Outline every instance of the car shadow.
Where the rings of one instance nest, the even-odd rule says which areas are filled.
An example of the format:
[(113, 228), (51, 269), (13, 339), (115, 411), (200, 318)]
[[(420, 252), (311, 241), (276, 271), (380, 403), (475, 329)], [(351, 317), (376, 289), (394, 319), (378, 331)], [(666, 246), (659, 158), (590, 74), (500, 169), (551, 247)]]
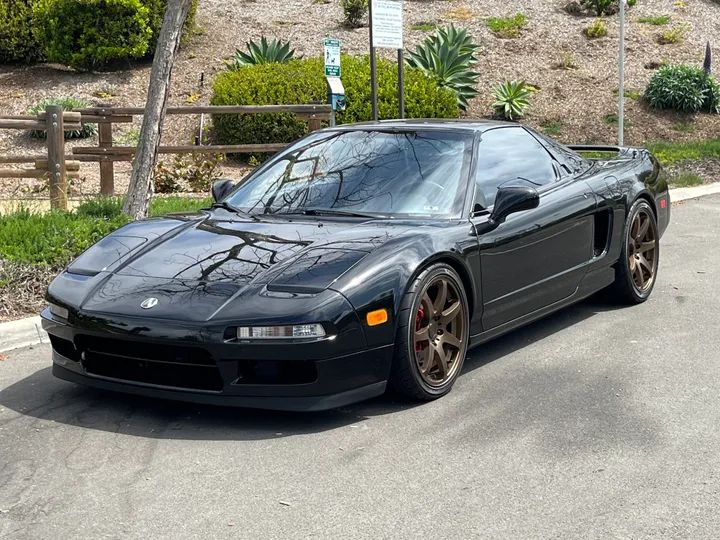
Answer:
[[(69, 383), (55, 378), (48, 366), (0, 391), (0, 405), (24, 415), (59, 424), (148, 438), (199, 440), (256, 440), (322, 432), (361, 423), (368, 419), (409, 409), (422, 404), (397, 401), (387, 396), (329, 411), (309, 413), (270, 411), (201, 405), (103, 391)], [(463, 374), (480, 369), (489, 363), (502, 358), (538, 340), (545, 338), (611, 307), (598, 300), (590, 299), (488, 343), (471, 352), (463, 370)]]

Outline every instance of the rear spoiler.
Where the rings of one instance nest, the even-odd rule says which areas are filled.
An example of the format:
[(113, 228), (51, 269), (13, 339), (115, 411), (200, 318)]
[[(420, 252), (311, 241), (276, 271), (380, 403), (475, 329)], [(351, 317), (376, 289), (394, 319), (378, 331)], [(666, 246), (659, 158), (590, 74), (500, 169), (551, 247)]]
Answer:
[(629, 155), (633, 158), (637, 158), (640, 149), (608, 145), (568, 145), (567, 147), (571, 150), (577, 152), (601, 152), (614, 153), (620, 155)]

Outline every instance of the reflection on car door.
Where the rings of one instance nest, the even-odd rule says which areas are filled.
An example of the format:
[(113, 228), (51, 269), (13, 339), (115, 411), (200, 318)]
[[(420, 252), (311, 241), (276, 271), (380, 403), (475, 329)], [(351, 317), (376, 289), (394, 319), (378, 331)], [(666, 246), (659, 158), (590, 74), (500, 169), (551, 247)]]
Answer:
[[(596, 197), (587, 183), (564, 172), (552, 158), (545, 148), (523, 145), (524, 155), (542, 150), (548, 156), (553, 175), (551, 181), (537, 187), (540, 199), (538, 208), (511, 215), (496, 230), (478, 236), (481, 260), (483, 308), (483, 327), (486, 331), (564, 299), (576, 291), (586, 271), (586, 265), (593, 257), (593, 215), (596, 204)], [(538, 153), (537, 160), (523, 176), (533, 183), (542, 183), (543, 178), (537, 178), (541, 157)], [(484, 174), (481, 168), (483, 163), (481, 142), (478, 163), (478, 175)], [(476, 224), (486, 220), (487, 215), (473, 219)]]

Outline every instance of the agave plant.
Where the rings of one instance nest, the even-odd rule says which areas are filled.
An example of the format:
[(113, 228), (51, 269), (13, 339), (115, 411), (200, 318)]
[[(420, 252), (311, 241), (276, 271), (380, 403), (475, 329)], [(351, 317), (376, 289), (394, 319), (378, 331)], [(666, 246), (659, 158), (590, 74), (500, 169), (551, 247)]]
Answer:
[(479, 75), (471, 70), (472, 66), (478, 62), (474, 55), (479, 46), (473, 42), (466, 29), (457, 30), (452, 23), (448, 28), (436, 30), (436, 33), (417, 46), (415, 51), (409, 52), (407, 63), (411, 67), (420, 69), (436, 81), (439, 86), (450, 88), (456, 93), (458, 105), (463, 111), (467, 109), (469, 99), (479, 94), (475, 88)]
[[(33, 116), (45, 111), (46, 107), (56, 105), (60, 105), (64, 111), (70, 111), (74, 109), (90, 107), (90, 103), (84, 100), (71, 97), (62, 97), (58, 98), (53, 98), (45, 99), (29, 108), (26, 113)], [(79, 139), (92, 137), (98, 133), (97, 124), (93, 123), (87, 123), (82, 125), (81, 130), (65, 130), (64, 135), (65, 139)], [(32, 130), (29, 135), (34, 138), (46, 138), (47, 134), (46, 130)]]
[(525, 82), (506, 81), (497, 86), (493, 91), (493, 95), (495, 99), (493, 106), (498, 114), (509, 120), (514, 120), (517, 118), (522, 117), (531, 106), (528, 98), (532, 95), (532, 91), (528, 89)]
[(246, 43), (247, 53), (237, 49), (234, 56), (234, 60), (229, 69), (236, 69), (248, 65), (276, 63), (285, 63), (295, 58), (294, 55), (294, 49), (290, 51), (290, 41), (283, 43), (282, 40), (273, 40), (269, 42), (264, 35), (259, 44), (251, 40)]

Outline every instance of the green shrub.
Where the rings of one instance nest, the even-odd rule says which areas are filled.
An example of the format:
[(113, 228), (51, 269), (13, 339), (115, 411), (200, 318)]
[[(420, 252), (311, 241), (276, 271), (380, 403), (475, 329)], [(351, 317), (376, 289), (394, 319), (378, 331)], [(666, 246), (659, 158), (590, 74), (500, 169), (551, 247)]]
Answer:
[(344, 16), (343, 25), (348, 28), (360, 28), (364, 23), (369, 9), (368, 0), (340, 0), (340, 6), (342, 7)]
[(675, 187), (690, 187), (700, 185), (702, 185), (704, 182), (701, 176), (694, 172), (685, 172), (670, 178), (668, 181), (669, 184)]
[[(141, 4), (148, 9), (149, 25), (152, 32), (152, 37), (149, 44), (149, 54), (155, 53), (154, 52), (163, 22), (168, 0), (140, 0)], [(198, 0), (193, 0), (189, 13), (184, 26), (184, 34), (187, 35), (195, 29), (195, 23)]]
[(698, 112), (702, 111), (720, 113), (720, 87), (714, 77), (706, 75), (702, 68), (681, 64), (679, 65), (668, 65), (660, 67), (652, 77), (645, 92), (645, 97), (652, 108), (660, 109), (670, 109), (685, 112)]
[(429, 36), (417, 46), (415, 51), (411, 51), (407, 60), (409, 66), (421, 70), (435, 81), (439, 86), (448, 88), (454, 91), (457, 97), (458, 105), (462, 110), (466, 110), (468, 106), (468, 100), (478, 94), (476, 87), (479, 75), (472, 71), (472, 66), (478, 62), (473, 53), (479, 48), (468, 34), (467, 29), (456, 29), (452, 23), (449, 27), (437, 29), (434, 35)]
[(209, 193), (212, 183), (220, 179), (219, 163), (224, 159), (224, 155), (198, 154), (191, 154), (187, 155), (176, 155), (172, 163), (159, 162), (154, 173), (155, 193), (177, 193), (186, 189), (195, 193)]
[[(582, 7), (587, 10), (595, 12), (597, 16), (608, 15), (612, 15), (619, 12), (619, 0), (580, 0)], [(628, 7), (633, 7), (637, 4), (637, 0), (627, 0)]]
[[(214, 80), (211, 105), (252, 105), (325, 103), (327, 99), (323, 58), (309, 58), (282, 64), (248, 66), (236, 71), (223, 72)], [(222, 144), (290, 143), (307, 133), (307, 122), (296, 118), (294, 114), (273, 114), (243, 115), (213, 114), (213, 124), (217, 141)], [(410, 118), (454, 118), (459, 114), (454, 92), (437, 86), (435, 82), (416, 69), (408, 69), (405, 77), (406, 91), (405, 100), (406, 116)], [(337, 124), (371, 120), (370, 78), (369, 57), (342, 56), (341, 60), (344, 86), (346, 91), (347, 109), (336, 114)], [(379, 58), (377, 64), (378, 86), (378, 110), (380, 118), (396, 118), (398, 114), (397, 64)]]
[(246, 43), (247, 53), (237, 49), (234, 56), (233, 63), (228, 67), (231, 69), (238, 69), (245, 66), (250, 65), (274, 63), (287, 63), (294, 58), (294, 50), (290, 50), (290, 41), (284, 43), (280, 40), (274, 39), (268, 43), (266, 36), (262, 36), (260, 43), (258, 44), (251, 40)]
[(692, 28), (692, 26), (688, 23), (682, 23), (673, 26), (657, 36), (658, 43), (663, 44), (675, 44), (684, 41), (687, 37)]
[[(40, 112), (45, 111), (46, 107), (54, 105), (60, 105), (66, 112), (75, 108), (85, 108), (91, 106), (87, 101), (70, 97), (63, 97), (59, 98), (54, 98), (46, 99), (33, 106), (28, 109), (27, 114), (36, 115)], [(64, 135), (66, 139), (79, 139), (92, 137), (97, 134), (97, 124), (83, 124), (81, 131), (73, 130), (65, 131)], [(38, 138), (46, 138), (47, 134), (46, 130), (32, 130), (30, 133), (31, 137)]]
[(664, 25), (668, 24), (671, 19), (671, 15), (663, 15), (665, 16), (647, 17), (641, 17), (637, 19), (638, 23), (648, 24), (658, 26)]
[(603, 16), (597, 18), (593, 23), (586, 27), (584, 31), (587, 37), (592, 39), (596, 38), (605, 37), (607, 34), (607, 28), (603, 20)]
[(524, 115), (526, 111), (530, 109), (529, 99), (532, 95), (532, 91), (528, 89), (525, 82), (505, 81), (493, 90), (493, 96), (495, 99), (493, 106), (497, 114), (508, 120), (514, 120)]
[(519, 13), (509, 18), (488, 18), (486, 22), (487, 25), (490, 30), (499, 35), (506, 38), (516, 38), (520, 36), (520, 30), (527, 25), (527, 19), (525, 15), (521, 13)]
[(104, 67), (118, 62), (141, 58), (148, 53), (153, 33), (150, 24), (149, 10), (138, 0), (40, 0), (35, 8), (36, 22), (40, 39), (46, 46), (46, 55), (48, 60), (83, 69), (94, 69)]
[(0, 64), (9, 63), (31, 63), (42, 58), (42, 51), (38, 41), (32, 33), (32, 14), (33, 6), (36, 0), (1, 0), (0, 5)]

